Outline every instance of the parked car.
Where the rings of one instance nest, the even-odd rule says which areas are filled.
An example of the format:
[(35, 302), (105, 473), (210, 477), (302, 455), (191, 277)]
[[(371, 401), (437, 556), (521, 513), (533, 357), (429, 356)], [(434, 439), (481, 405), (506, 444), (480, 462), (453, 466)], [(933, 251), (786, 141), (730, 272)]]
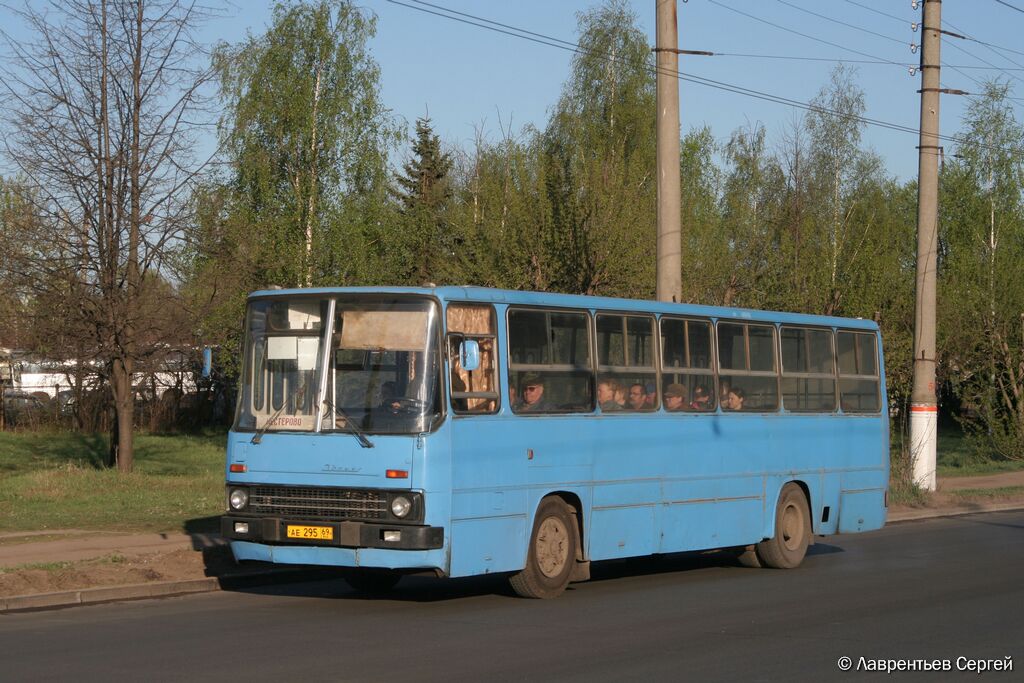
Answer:
[(5, 422), (10, 425), (20, 425), (35, 423), (44, 419), (48, 414), (46, 402), (28, 392), (16, 391), (4, 391), (4, 398)]

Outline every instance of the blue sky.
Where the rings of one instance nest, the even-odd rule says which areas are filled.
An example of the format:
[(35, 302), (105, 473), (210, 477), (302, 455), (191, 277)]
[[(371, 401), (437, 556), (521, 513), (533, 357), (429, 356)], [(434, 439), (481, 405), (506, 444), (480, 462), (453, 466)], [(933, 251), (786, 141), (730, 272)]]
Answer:
[[(571, 53), (425, 13), (383, 0), (361, 0), (360, 5), (377, 16), (379, 31), (370, 48), (381, 67), (383, 100), (396, 116), (410, 124), (428, 111), (438, 133), (449, 143), (469, 147), (478, 128), (493, 140), (509, 127), (514, 133), (527, 124), (543, 127), (569, 73)], [(857, 81), (865, 93), (869, 118), (915, 128), (918, 122), (920, 76), (911, 77), (907, 67), (918, 62), (909, 45), (920, 42), (921, 33), (910, 28), (922, 15), (908, 0), (692, 0), (678, 3), (680, 47), (721, 53), (850, 60), (881, 60), (882, 64), (857, 64)], [(1024, 45), (1017, 40), (1024, 26), (1024, 13), (992, 0), (947, 0), (942, 3), (943, 27), (976, 40), (943, 39), (942, 85), (978, 93), (976, 80), (997, 76), (1014, 84), (1014, 95), (1024, 97), (1024, 59)], [(682, 72), (807, 103), (826, 84), (835, 62), (726, 56), (679, 58)], [(682, 132), (708, 123), (720, 141), (736, 128), (757, 122), (764, 123), (773, 142), (800, 111), (794, 108), (687, 82), (680, 82)], [(597, 3), (580, 0), (431, 0), (434, 4), (567, 41), (576, 40), (576, 15)], [(271, 16), (271, 3), (260, 0), (237, 0), (203, 31), (208, 37), (233, 42), (266, 28)], [(917, 173), (917, 136), (870, 126), (864, 132), (865, 143), (882, 156), (890, 173), (906, 181)], [(941, 130), (944, 135), (956, 135), (968, 98), (944, 94), (941, 106)], [(632, 0), (629, 4), (654, 45), (655, 0)], [(20, 29), (10, 21), (10, 12), (0, 6), (0, 23), (16, 35)], [(1024, 117), (1023, 100), (1014, 104), (1018, 118)], [(976, 41), (1021, 51), (1017, 53), (986, 46)], [(1024, 0), (1007, 0), (1012, 5), (1024, 9)]]

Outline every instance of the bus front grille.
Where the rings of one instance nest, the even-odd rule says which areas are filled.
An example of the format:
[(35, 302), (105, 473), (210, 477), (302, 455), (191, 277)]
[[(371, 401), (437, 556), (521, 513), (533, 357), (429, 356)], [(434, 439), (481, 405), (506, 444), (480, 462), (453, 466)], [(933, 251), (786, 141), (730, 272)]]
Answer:
[(386, 517), (387, 509), (387, 498), (383, 493), (370, 490), (331, 488), (305, 488), (274, 486), (255, 486), (250, 491), (249, 508), (253, 513), (307, 519), (336, 520), (361, 519), (382, 519)]

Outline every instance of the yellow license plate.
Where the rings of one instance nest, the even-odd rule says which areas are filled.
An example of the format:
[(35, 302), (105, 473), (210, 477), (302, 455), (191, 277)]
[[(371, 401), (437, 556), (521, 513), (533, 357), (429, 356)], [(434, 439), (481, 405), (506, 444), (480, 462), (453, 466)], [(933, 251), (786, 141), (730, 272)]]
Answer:
[(286, 532), (288, 538), (314, 540), (333, 540), (333, 527), (288, 525)]

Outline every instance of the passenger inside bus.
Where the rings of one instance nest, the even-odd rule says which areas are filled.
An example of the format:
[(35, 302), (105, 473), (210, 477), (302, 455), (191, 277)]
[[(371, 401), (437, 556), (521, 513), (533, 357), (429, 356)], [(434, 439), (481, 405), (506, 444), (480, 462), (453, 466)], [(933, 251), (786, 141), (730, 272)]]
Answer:
[(727, 401), (723, 406), (729, 410), (738, 411), (743, 410), (744, 397), (745, 399), (744, 391), (739, 387), (733, 387), (729, 389)]
[(647, 393), (641, 383), (635, 383), (630, 386), (628, 398), (628, 405), (630, 410), (642, 410), (646, 408)]
[(682, 384), (676, 383), (672, 383), (667, 386), (664, 393), (665, 409), (669, 411), (679, 411), (683, 409), (685, 403), (686, 389)]
[(622, 406), (616, 401), (616, 390), (618, 383), (610, 379), (602, 379), (597, 386), (597, 399), (602, 411), (617, 411), (622, 410)]
[(543, 397), (544, 393), (544, 380), (539, 374), (533, 373), (529, 373), (524, 378), (522, 382), (522, 402), (520, 405), (519, 410), (523, 412), (538, 412), (547, 410), (548, 406)]
[(712, 406), (710, 399), (710, 395), (707, 389), (702, 385), (698, 385), (694, 387), (693, 394), (693, 399), (690, 404), (691, 410), (704, 411), (710, 410)]

